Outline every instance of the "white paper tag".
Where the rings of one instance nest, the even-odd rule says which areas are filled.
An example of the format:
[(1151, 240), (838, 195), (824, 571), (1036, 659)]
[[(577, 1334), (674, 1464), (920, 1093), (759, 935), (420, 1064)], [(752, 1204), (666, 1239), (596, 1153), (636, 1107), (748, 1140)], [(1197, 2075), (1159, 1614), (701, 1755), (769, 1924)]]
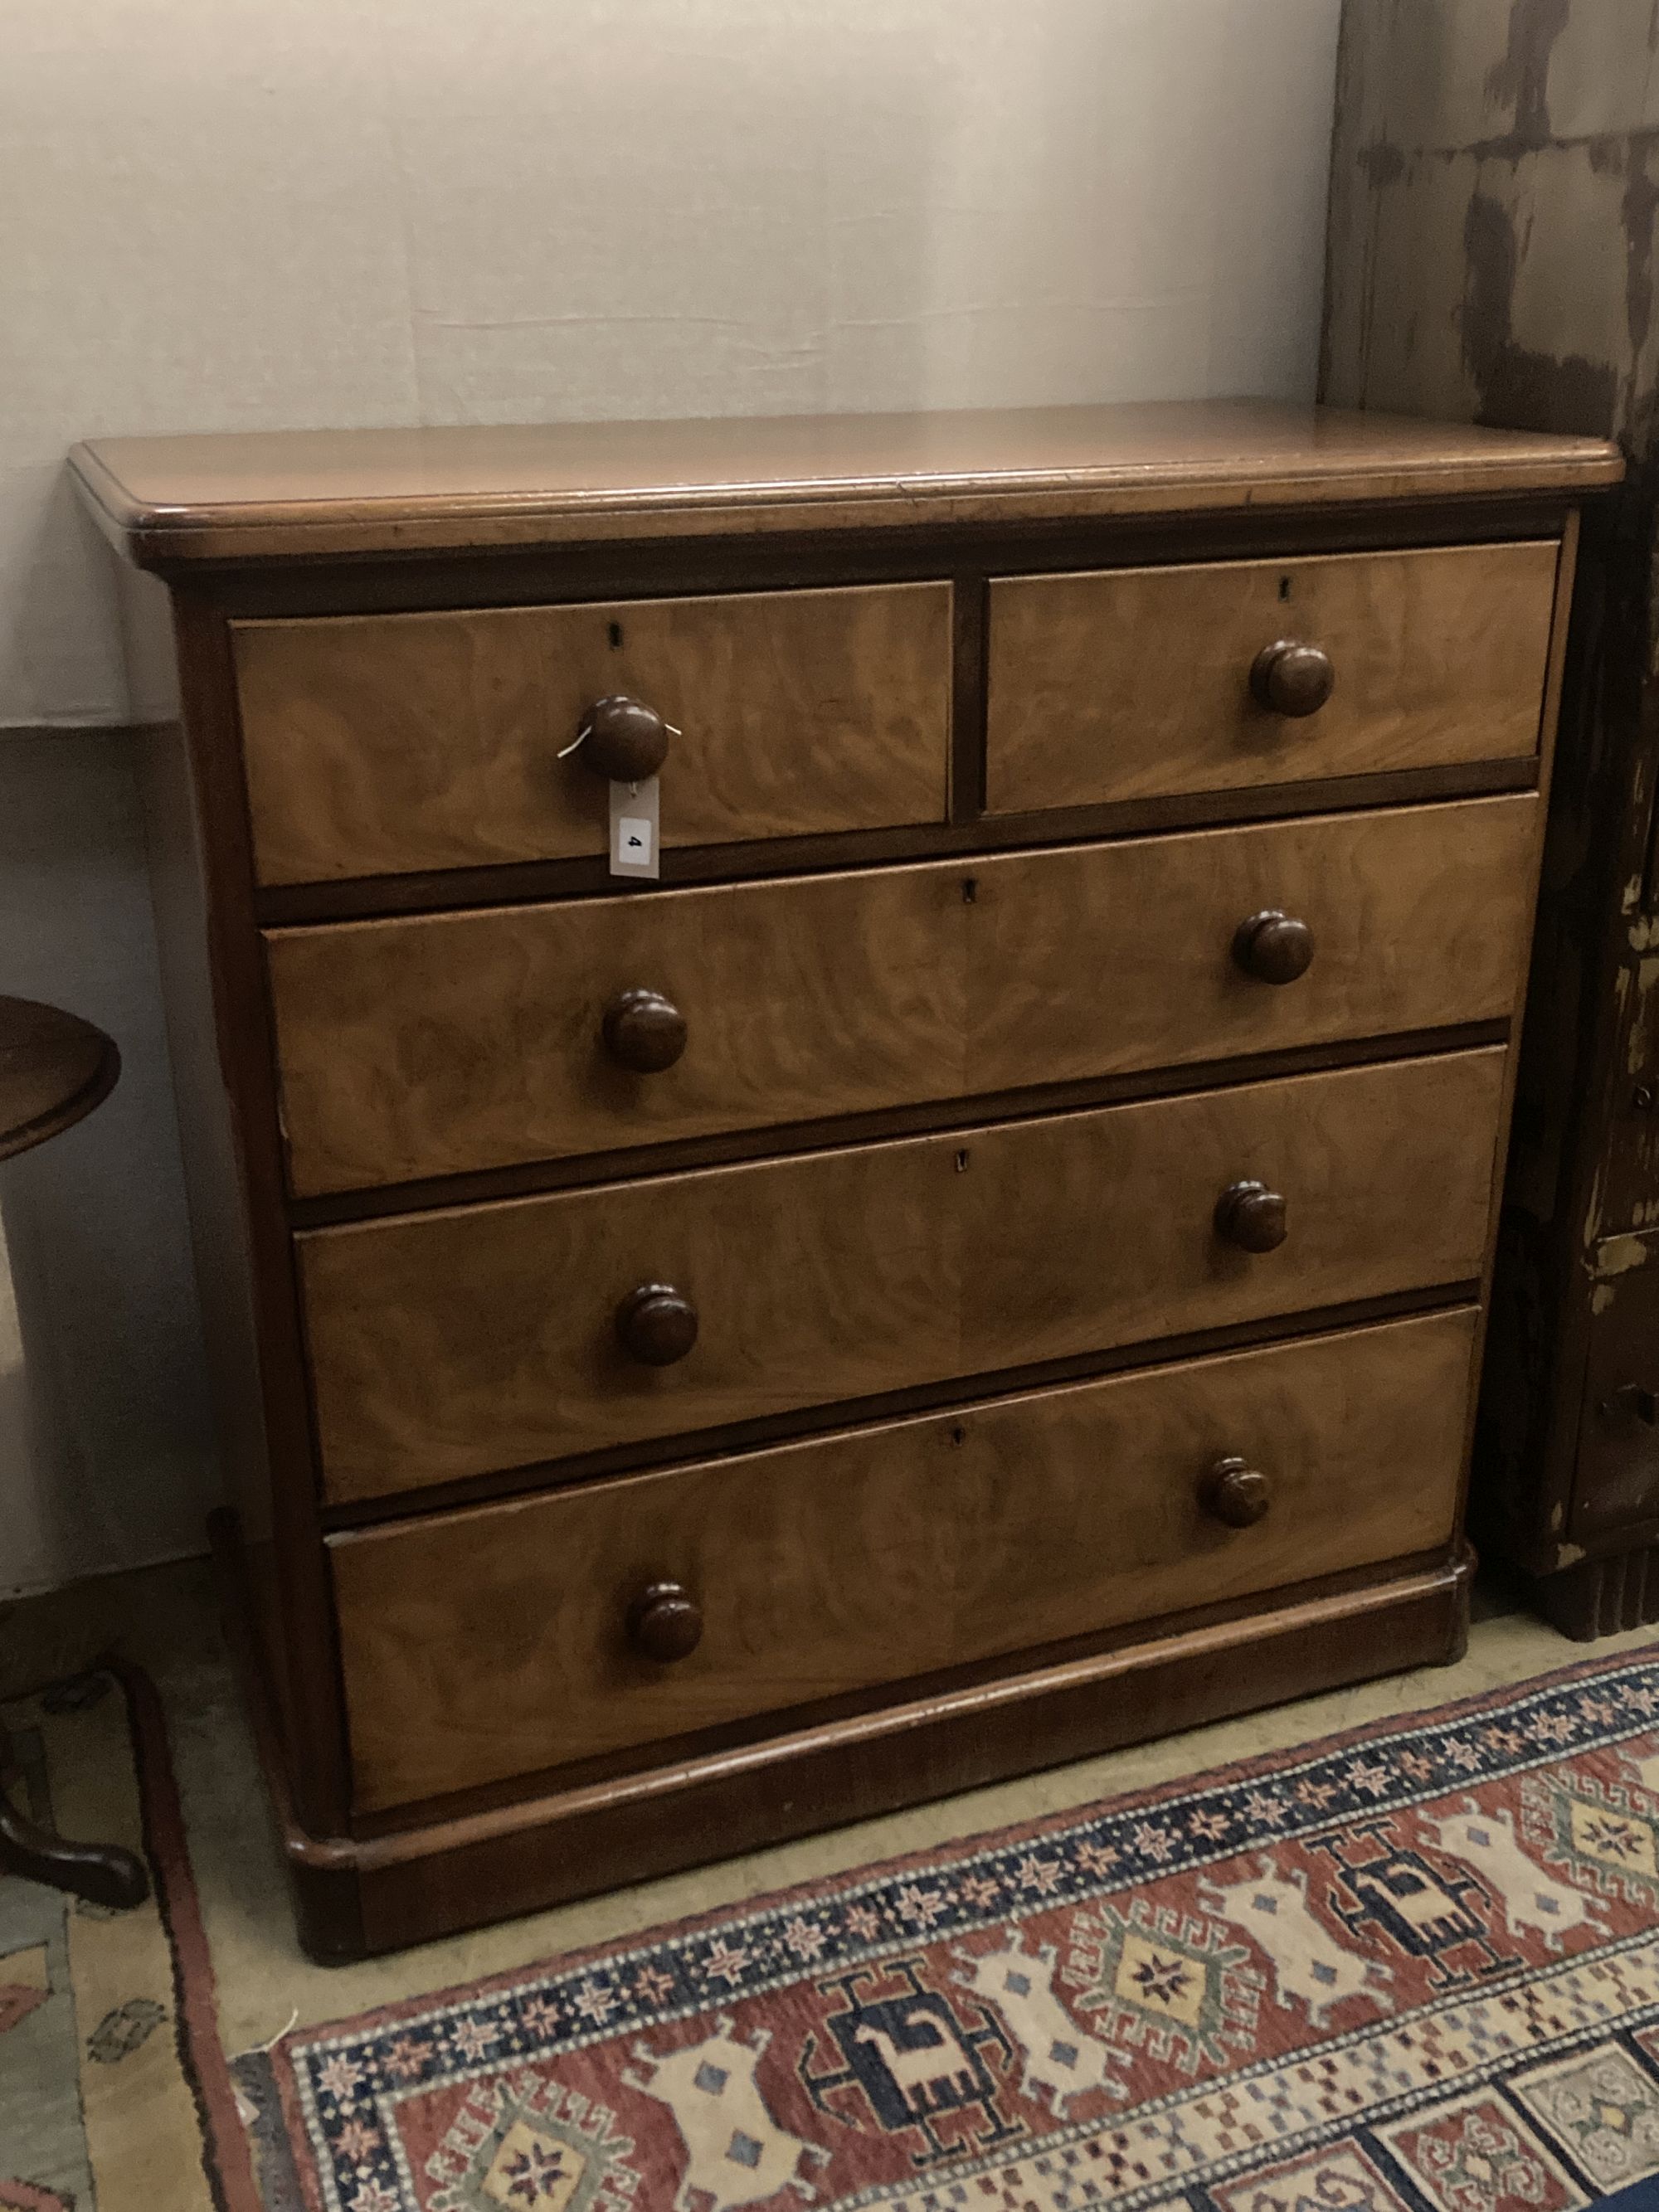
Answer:
[(614, 876), (654, 880), (659, 878), (659, 778), (653, 776), (635, 785), (614, 781), (610, 784), (610, 871)]

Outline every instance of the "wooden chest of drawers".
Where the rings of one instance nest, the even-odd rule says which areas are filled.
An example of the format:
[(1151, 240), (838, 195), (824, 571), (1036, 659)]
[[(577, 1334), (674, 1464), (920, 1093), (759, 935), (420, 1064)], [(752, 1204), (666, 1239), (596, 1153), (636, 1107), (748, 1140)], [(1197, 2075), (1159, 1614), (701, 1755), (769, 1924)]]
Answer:
[[(1579, 501), (1620, 472), (1604, 446), (1238, 404), (989, 416), (106, 442), (76, 451), (79, 482), (129, 571), (132, 648), (149, 660), (170, 606), (182, 714), (150, 746), (150, 827), (180, 1109), (265, 1748), (311, 1948), (333, 1957), (388, 1946), (1459, 1648), (1467, 1607), (1462, 1490)], [(659, 750), (660, 880), (611, 878), (608, 768), (629, 787)]]

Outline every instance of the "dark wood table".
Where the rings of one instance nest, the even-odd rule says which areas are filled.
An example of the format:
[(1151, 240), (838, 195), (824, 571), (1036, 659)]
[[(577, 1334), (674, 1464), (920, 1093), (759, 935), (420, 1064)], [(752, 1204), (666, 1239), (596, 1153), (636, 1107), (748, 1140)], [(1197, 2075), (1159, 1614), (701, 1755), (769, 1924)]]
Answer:
[[(91, 1024), (56, 1007), (0, 995), (0, 1160), (26, 1151), (67, 1129), (92, 1111), (112, 1089), (119, 1072), (119, 1055), (112, 1040)], [(0, 1867), (102, 1905), (125, 1907), (139, 1902), (149, 1893), (147, 1872), (137, 1855), (119, 1846), (73, 1844), (60, 1838), (21, 1814), (0, 1786)], [(0, 1785), (12, 1776), (14, 1764), (5, 1730), (0, 1726)]]

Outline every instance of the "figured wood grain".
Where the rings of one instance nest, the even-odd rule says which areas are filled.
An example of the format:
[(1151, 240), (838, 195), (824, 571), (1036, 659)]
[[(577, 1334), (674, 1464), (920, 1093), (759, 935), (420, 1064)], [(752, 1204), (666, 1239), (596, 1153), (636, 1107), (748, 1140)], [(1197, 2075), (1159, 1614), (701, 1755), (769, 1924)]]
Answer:
[(1595, 438), (1552, 438), (1266, 401), (1226, 400), (819, 417), (280, 433), (101, 440), (75, 448), (70, 468), (100, 527), (132, 558), (145, 564), (719, 535), (1256, 508), (1583, 489), (1617, 481), (1624, 465), (1617, 448)]
[[(1019, 854), (657, 895), (276, 931), (267, 934), (293, 1189), (303, 1196), (1166, 1066), (1503, 1018), (1515, 1010), (1522, 957), (1536, 801), (1520, 796)], [(619, 1066), (601, 1037), (605, 1006), (629, 989), (662, 993), (685, 1018), (689, 1042), (673, 1066), (642, 1075)], [(1239, 923), (1275, 906), (1305, 921), (1316, 945), (1308, 972), (1280, 988), (1244, 974), (1231, 951)]]
[[(331, 1500), (369, 1498), (597, 1449), (1196, 1330), (1472, 1279), (1481, 1266), (1504, 1050), (1487, 1048), (751, 1164), (306, 1231), (299, 1238), (325, 1493)], [(614, 1334), (617, 1304), (638, 1284), (669, 1283), (696, 1304), (701, 1331), (690, 1356), (660, 1370), (628, 1360)], [(1254, 1176), (1288, 1195), (1291, 1234), (1278, 1252), (1251, 1256), (1218, 1238), (1212, 1209), (1229, 1183)]]
[[(1474, 1316), (1467, 1310), (1000, 1401), (333, 1540), (357, 1806), (375, 1810), (720, 1724), (1429, 1549), (1451, 1537)], [(697, 1648), (668, 1665), (641, 1656), (626, 1632), (629, 1604), (651, 1585), (671, 1581), (688, 1590), (703, 1615)], [(1200, 1500), (1206, 1465), (1228, 1451), (1249, 1455), (1273, 1486), (1267, 1516), (1248, 1529), (1226, 1527)]]
[[(1535, 790), (1540, 764), (1535, 755), (1516, 760), (1463, 763), (1146, 799), (777, 841), (672, 848), (664, 854), (660, 890), (748, 881), (775, 876), (938, 859), (1313, 816), (1353, 807), (1403, 806)], [(599, 895), (613, 887), (603, 854), (573, 860), (511, 864), (299, 885), (261, 887), (255, 896), (260, 923), (268, 928)]]
[[(332, 1869), (357, 1878), (364, 1940), (379, 1948), (548, 1899), (590, 1892), (941, 1796), (1368, 1678), (1458, 1659), (1466, 1647), (1473, 1557), (1466, 1547), (1359, 1584), (1341, 1577), (1209, 1620), (1179, 1617), (1139, 1639), (1121, 1632), (1085, 1655), (930, 1690), (690, 1758), (670, 1756), (631, 1772), (437, 1819), (394, 1826), (332, 1855)], [(327, 1865), (321, 1852), (300, 1865)]]
[(243, 623), (233, 625), (257, 871), (261, 883), (276, 884), (604, 853), (609, 785), (568, 748), (594, 702), (621, 692), (644, 702), (678, 729), (660, 777), (662, 842), (668, 847), (939, 821), (946, 811), (951, 710), (951, 587), (935, 583), (432, 613)]
[(298, 1820), (263, 1685), (244, 1632), (246, 1607), (233, 1540), (222, 1516), (213, 1531), (233, 1655), (241, 1673), (307, 1955), (333, 1964), (832, 1826), (1371, 1676), (1457, 1659), (1466, 1648), (1474, 1556), (1467, 1546), (1320, 1580), (1267, 1596), (1105, 1634), (1089, 1649), (1018, 1667), (973, 1667), (947, 1686), (925, 1680), (899, 1698), (834, 1701), (767, 1734), (755, 1722), (714, 1732), (690, 1756), (673, 1743), (620, 1773), (578, 1769), (551, 1785), (538, 1779), (453, 1795), (439, 1804), (357, 1816), (358, 1835), (318, 1837)]
[[(1546, 541), (998, 579), (990, 585), (987, 805), (993, 814), (1519, 756), (1537, 750), (1559, 547)], [(1292, 638), (1323, 647), (1335, 667), (1334, 695), (1315, 714), (1289, 718), (1261, 703), (1249, 687), (1255, 657), (1276, 641)]]

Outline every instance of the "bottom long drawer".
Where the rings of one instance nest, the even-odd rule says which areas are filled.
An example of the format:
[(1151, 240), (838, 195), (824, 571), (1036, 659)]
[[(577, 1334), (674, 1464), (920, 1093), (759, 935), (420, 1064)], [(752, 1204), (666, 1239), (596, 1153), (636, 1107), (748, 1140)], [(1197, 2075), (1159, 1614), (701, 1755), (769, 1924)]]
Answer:
[(1176, 1364), (334, 1538), (331, 1541), (358, 1808), (372, 1811), (584, 1759), (1425, 1550), (1449, 1540), (1455, 1525), (1475, 1315), (1462, 1310)]

